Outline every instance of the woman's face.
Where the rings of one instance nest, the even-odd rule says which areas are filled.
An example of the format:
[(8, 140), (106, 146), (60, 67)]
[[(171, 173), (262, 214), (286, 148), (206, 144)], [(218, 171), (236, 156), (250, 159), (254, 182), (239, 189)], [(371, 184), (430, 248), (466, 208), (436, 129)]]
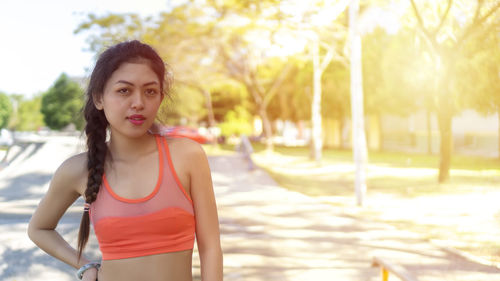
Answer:
[(104, 89), (103, 93), (100, 99), (96, 99), (95, 104), (99, 110), (104, 110), (105, 115), (110, 125), (112, 135), (117, 133), (129, 137), (137, 138), (144, 135), (154, 122), (158, 110), (163, 98), (160, 88), (160, 81), (156, 74), (145, 61), (144, 63), (123, 63), (111, 76), (106, 83)]

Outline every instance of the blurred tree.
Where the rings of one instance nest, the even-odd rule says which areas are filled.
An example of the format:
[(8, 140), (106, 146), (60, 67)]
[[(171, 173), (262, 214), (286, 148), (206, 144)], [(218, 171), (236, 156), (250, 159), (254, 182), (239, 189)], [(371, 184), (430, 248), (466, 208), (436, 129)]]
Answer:
[(431, 78), (429, 71), (425, 71), (420, 64), (425, 63), (419, 52), (414, 46), (414, 32), (401, 30), (396, 34), (388, 34), (383, 28), (375, 28), (372, 32), (364, 35), (363, 40), (363, 65), (364, 103), (366, 114), (374, 119), (371, 125), (378, 124), (369, 129), (369, 133), (374, 134), (380, 138), (377, 142), (380, 146), (383, 142), (380, 120), (381, 114), (390, 114), (404, 116), (408, 116), (418, 110), (420, 104), (424, 104), (426, 100), (432, 97), (432, 88), (426, 88), (426, 80)]
[(31, 98), (26, 100), (23, 95), (17, 94), (13, 94), (11, 98), (15, 106), (8, 126), (13, 130), (26, 131), (35, 131), (44, 125), (43, 118), (41, 111), (41, 95), (37, 95)]
[(326, 68), (323, 77), (323, 84), (324, 94), (322, 97), (322, 115), (325, 119), (326, 125), (333, 122), (333, 125), (323, 127), (325, 128), (324, 135), (326, 136), (324, 145), (336, 147), (343, 147), (342, 132), (345, 125), (343, 120), (350, 115), (350, 100), (349, 69), (345, 64), (338, 61), (334, 61)]
[(459, 70), (458, 66), (462, 60), (470, 60), (481, 53), (478, 49), (468, 48), (470, 42), (477, 40), (489, 33), (500, 25), (500, 16), (498, 11), (500, 7), (500, 1), (493, 1), (479, 0), (474, 3), (468, 0), (424, 1), (410, 0), (412, 9), (416, 20), (414, 24), (421, 32), (421, 36), (425, 43), (425, 47), (431, 55), (435, 66), (434, 76), (435, 82), (435, 97), (440, 135), (440, 149), (439, 182), (446, 182), (449, 178), (449, 174), (452, 150), (452, 117), (457, 111), (463, 91), (458, 88), (460, 78), (457, 74)]
[(303, 139), (305, 138), (305, 123), (311, 119), (312, 80), (311, 82), (312, 72), (312, 64), (310, 61), (300, 57), (290, 57), (289, 61), (292, 65), (292, 69), (275, 96), (270, 101), (267, 110), (267, 114), (272, 121), (279, 120), (287, 120), (295, 123), (298, 130), (298, 138)]
[[(332, 60), (341, 60), (346, 63), (342, 53), (343, 47), (339, 42), (345, 41), (347, 27), (343, 24), (334, 20), (344, 11), (349, 1), (341, 0), (337, 1), (311, 1), (307, 2), (293, 1), (259, 1), (260, 4), (240, 5), (231, 10), (227, 4), (220, 14), (224, 14), (234, 22), (235, 18), (231, 12), (244, 10), (246, 16), (239, 22), (245, 22), (233, 28), (233, 35), (238, 33), (227, 41), (234, 45), (232, 50), (239, 50), (231, 56), (223, 55), (224, 61), (230, 61), (226, 65), (232, 75), (249, 86), (249, 91), (252, 95), (262, 118), (266, 134), (272, 132), (267, 120), (267, 111), (263, 110), (276, 94), (281, 101), (284, 101), (282, 90), (286, 87), (283, 82), (292, 68), (290, 57), (296, 57), (298, 53), (308, 52), (306, 56), (312, 63), (312, 92), (310, 104), (311, 108), (310, 115), (313, 133), (311, 151), (311, 156), (318, 161), (321, 157), (322, 139), (321, 107), (322, 79), (323, 72)], [(259, 75), (252, 74), (252, 70), (259, 69), (252, 64), (262, 65), (271, 52), (279, 48), (280, 52), (279, 57), (288, 59), (288, 63), (281, 63), (283, 69), (274, 75), (273, 83), (267, 83), (269, 91), (265, 91), (266, 86), (262, 86), (265, 79), (258, 80)], [(264, 45), (268, 45), (266, 51), (257, 52)], [(242, 75), (245, 71), (250, 79), (246, 78)], [(226, 4), (233, 1), (221, 1)], [(239, 71), (239, 77), (233, 75)], [(270, 42), (265, 44), (261, 41)], [(246, 45), (240, 42), (245, 41)], [(249, 36), (254, 33), (254, 37)], [(280, 89), (275, 91), (270, 89)], [(305, 104), (301, 104), (302, 109)]]
[[(308, 1), (306, 6), (303, 2), (289, 1), (283, 1), (283, 4), (279, 6), (279, 26), (282, 31), (277, 31), (275, 37), (286, 37), (292, 34), (296, 43), (304, 44), (304, 48), (299, 52), (303, 52), (306, 58), (312, 62), (312, 92), (310, 104), (311, 136), (311, 146), (310, 155), (315, 161), (319, 162), (321, 158), (324, 138), (322, 120), (323, 87), (322, 79), (324, 71), (333, 60), (342, 62), (347, 66), (348, 62), (345, 57), (345, 50), (344, 46), (347, 36), (347, 26), (344, 21), (339, 19), (350, 2), (345, 0), (331, 1), (320, 1)], [(330, 111), (329, 107), (326, 111)]]
[[(209, 128), (216, 126), (212, 104), (212, 99), (209, 89), (210, 85), (219, 78), (212, 69), (211, 62), (211, 48), (209, 44), (211, 38), (207, 33), (211, 30), (212, 22), (202, 20), (204, 13), (201, 6), (195, 5), (190, 5), (188, 0), (185, 3), (176, 5), (170, 11), (160, 13), (155, 25), (148, 29), (143, 36), (143, 41), (152, 45), (157, 49), (173, 68), (176, 83), (184, 85), (179, 88), (197, 91), (204, 98), (204, 102), (198, 105), (205, 116), (200, 116), (200, 120), (203, 119), (208, 121)], [(183, 103), (189, 103), (189, 100), (183, 98), (183, 93), (179, 91), (179, 105), (184, 107)]]
[(249, 40), (238, 34), (240, 31), (233, 31), (226, 32), (225, 43), (219, 45), (219, 53), (227, 75), (237, 81), (243, 84), (255, 103), (256, 108), (256, 112), (262, 120), (267, 150), (273, 149), (271, 124), (267, 112), (267, 107), (272, 98), (277, 94), (288, 75), (291, 69), (291, 64), (282, 59), (266, 60), (266, 51), (260, 48), (252, 47)]
[(175, 125), (187, 125), (196, 127), (199, 123), (206, 115), (206, 110), (204, 106), (205, 97), (197, 90), (181, 84), (176, 86), (175, 86), (171, 93), (171, 100), (168, 102), (163, 102), (157, 116), (160, 122), (164, 124)]
[(74, 30), (74, 34), (88, 32), (87, 42), (88, 44), (88, 50), (92, 52), (97, 56), (107, 47), (126, 40), (142, 39), (143, 35), (153, 19), (151, 18), (142, 19), (141, 17), (134, 13), (118, 14), (109, 13), (99, 16), (93, 13), (89, 13), (86, 20), (79, 24), (77, 28)]
[(66, 74), (62, 73), (48, 91), (41, 96), (41, 112), (43, 115), (45, 124), (52, 129), (59, 130), (70, 124), (74, 124), (78, 130), (83, 127), (83, 118), (80, 112), (83, 105), (83, 91), (77, 83), (70, 80)]
[(19, 116), (18, 111), (19, 105), (23, 100), (24, 96), (20, 94), (10, 94), (9, 96), (12, 106), (12, 111), (10, 119), (9, 119), (7, 127), (12, 130), (17, 130), (17, 125), (19, 122)]
[[(500, 60), (500, 25), (495, 27), (491, 32), (486, 33), (477, 40), (467, 42), (467, 45), (463, 47), (469, 50), (476, 50), (477, 54), (471, 60), (461, 60), (457, 65), (457, 73), (461, 78), (458, 82), (458, 86), (465, 94), (465, 99), (463, 102), (466, 107), (471, 107), (483, 114), (487, 115), (497, 113), (499, 125), (500, 123), (500, 64), (498, 63)], [(500, 156), (500, 137), (499, 137), (498, 144), (499, 158)], [(498, 135), (500, 136), (500, 125)]]
[(221, 128), (221, 134), (226, 137), (243, 135), (241, 134), (250, 135), (252, 132), (252, 116), (242, 105), (238, 105), (232, 109), (233, 110), (228, 111), (224, 117), (224, 121), (218, 126)]
[(311, 157), (317, 162), (321, 161), (323, 145), (321, 109), (322, 93), (322, 77), (325, 70), (332, 60), (336, 50), (332, 42), (329, 44), (325, 44), (327, 49), (326, 54), (321, 58), (319, 36), (313, 36), (312, 43), (310, 47), (312, 56), (313, 68), (313, 94), (311, 106), (311, 122), (312, 126), (311, 147)]
[(301, 60), (299, 57), (294, 64), (295, 68), (287, 83), (284, 84), (285, 94), (280, 98), (287, 101), (288, 115), (290, 120), (297, 123), (304, 121), (310, 122), (311, 118), (311, 106), (313, 91), (312, 79), (311, 79), (313, 71), (312, 66), (312, 62), (309, 60)]
[[(287, 120), (295, 122), (302, 120), (306, 120), (310, 119), (310, 114), (301, 114), (307, 107), (308, 102), (307, 101), (308, 97), (304, 97), (306, 85), (310, 86), (310, 78), (307, 74), (311, 74), (311, 71), (306, 71), (305, 69), (307, 62), (305, 61), (300, 61), (295, 58), (290, 58), (289, 61), (292, 65), (289, 75), (287, 76), (280, 89), (270, 100), (267, 109), (267, 114), (271, 121), (280, 120)], [(294, 100), (303, 98), (305, 99), (299, 108), (295, 106)], [(304, 72), (308, 72), (305, 76), (307, 76), (305, 80), (299, 78)]]
[(4, 93), (0, 93), (0, 129), (5, 128), (8, 124), (11, 117), (12, 111), (13, 111), (12, 104), (8, 96)]
[(41, 105), (42, 95), (38, 95), (28, 100), (23, 100), (19, 103), (18, 108), (18, 122), (16, 126), (16, 130), (23, 131), (35, 131), (39, 129), (45, 125), (43, 119), (45, 118), (41, 112)]
[(209, 90), (212, 97), (212, 101), (214, 110), (214, 117), (217, 123), (224, 122), (224, 119), (227, 113), (235, 108), (239, 105), (244, 107), (247, 112), (251, 112), (254, 110), (250, 103), (248, 94), (245, 87), (239, 83), (234, 81), (229, 80), (227, 81), (222, 81), (219, 83), (214, 83)]

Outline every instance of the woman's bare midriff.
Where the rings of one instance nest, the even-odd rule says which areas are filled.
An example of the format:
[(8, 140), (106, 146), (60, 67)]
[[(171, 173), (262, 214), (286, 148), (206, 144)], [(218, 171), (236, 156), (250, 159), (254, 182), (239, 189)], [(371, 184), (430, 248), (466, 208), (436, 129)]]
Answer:
[(192, 281), (192, 250), (183, 251), (133, 258), (113, 260), (108, 260), (102, 261), (102, 265), (97, 276), (99, 281), (175, 281)]

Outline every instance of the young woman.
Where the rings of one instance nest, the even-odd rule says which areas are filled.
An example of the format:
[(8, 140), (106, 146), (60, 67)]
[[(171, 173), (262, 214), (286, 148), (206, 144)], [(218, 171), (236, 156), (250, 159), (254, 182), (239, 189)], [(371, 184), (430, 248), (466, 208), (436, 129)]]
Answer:
[[(29, 224), (28, 235), (40, 248), (56, 258), (78, 269), (77, 275), (80, 279), (88, 281), (161, 281), (171, 280), (182, 281), (192, 281), (192, 252), (196, 235), (201, 265), (201, 277), (203, 281), (222, 280), (222, 255), (218, 219), (210, 172), (206, 157), (199, 143), (183, 138), (168, 138), (155, 133), (155, 118), (160, 105), (171, 85), (162, 60), (151, 47), (138, 41), (129, 41), (112, 46), (101, 54), (92, 73), (86, 94), (87, 100), (84, 110), (88, 151), (67, 159), (55, 172), (47, 193), (38, 206)], [(59, 220), (66, 210), (79, 196), (83, 196), (85, 204), (80, 227), (77, 250), (71, 247), (55, 230)], [(102, 255), (102, 262), (91, 262), (81, 254), (88, 239), (90, 222), (92, 222)]]

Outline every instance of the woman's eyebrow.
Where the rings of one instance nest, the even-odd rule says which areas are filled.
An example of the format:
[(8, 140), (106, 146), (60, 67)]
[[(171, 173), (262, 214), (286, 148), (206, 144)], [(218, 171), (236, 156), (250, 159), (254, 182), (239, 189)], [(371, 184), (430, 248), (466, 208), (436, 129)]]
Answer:
[[(121, 83), (127, 84), (133, 86), (134, 86), (134, 84), (128, 81), (122, 80), (120, 80), (116, 82), (116, 84)], [(150, 81), (152, 82), (148, 82), (144, 84), (143, 85), (143, 86), (147, 86), (155, 84), (158, 84), (158, 82), (154, 81)]]
[(145, 86), (147, 86), (155, 84), (157, 84), (159, 83), (155, 81), (151, 81), (153, 82), (149, 82), (142, 85)]
[(134, 84), (130, 82), (124, 80), (120, 80), (118, 81), (114, 84), (122, 83), (127, 84), (133, 86)]

